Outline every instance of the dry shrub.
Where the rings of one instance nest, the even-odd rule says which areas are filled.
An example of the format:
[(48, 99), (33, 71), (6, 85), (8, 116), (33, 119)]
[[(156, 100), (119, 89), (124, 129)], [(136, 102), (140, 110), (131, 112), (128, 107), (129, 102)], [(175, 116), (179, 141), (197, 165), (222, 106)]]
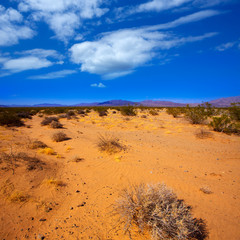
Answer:
[(48, 155), (54, 155), (55, 153), (55, 151), (51, 148), (47, 147), (43, 149), (39, 149), (38, 152), (39, 153), (45, 154)]
[(147, 116), (146, 115), (142, 115), (141, 118), (147, 118)]
[(157, 110), (151, 109), (149, 112), (149, 114), (153, 116), (157, 116), (158, 114)]
[(196, 137), (202, 139), (204, 139), (212, 137), (213, 134), (210, 132), (204, 129), (199, 129), (201, 130), (198, 130), (195, 134)]
[(185, 204), (183, 200), (179, 200), (176, 195), (163, 184), (149, 185), (142, 184), (133, 186), (130, 190), (125, 189), (122, 194), (121, 199), (115, 204), (114, 213), (120, 215), (120, 221), (125, 223), (124, 230), (130, 233), (133, 227), (137, 226), (142, 234), (145, 231), (150, 231), (152, 239), (182, 239), (197, 239), (201, 240), (206, 238), (207, 236), (206, 226), (203, 220), (194, 218), (191, 213), (191, 207)]
[(23, 165), (27, 167), (25, 168), (29, 171), (33, 170), (38, 169), (42, 170), (45, 163), (36, 157), (29, 156), (29, 155), (23, 152), (15, 153), (13, 153), (12, 151), (9, 153), (3, 153), (0, 155), (0, 159), (1, 159), (3, 163), (5, 163), (7, 167), (5, 168), (8, 170), (12, 170), (13, 175), (15, 173), (15, 169), (21, 165)]
[(29, 147), (32, 149), (45, 148), (47, 147), (47, 145), (41, 141), (37, 140), (36, 140), (32, 142)]
[(118, 141), (120, 140), (115, 137), (111, 136), (105, 136), (99, 135), (98, 142), (97, 144), (100, 151), (104, 151), (110, 154), (113, 154), (121, 151), (125, 149), (125, 147)]
[(55, 179), (56, 178), (51, 178), (47, 179), (44, 181), (46, 185), (48, 185), (58, 187), (63, 187), (67, 185), (63, 182), (63, 181)]
[(41, 123), (42, 126), (49, 125), (53, 122), (53, 121), (58, 122), (58, 118), (56, 117), (46, 117)]
[(51, 127), (55, 129), (60, 128), (64, 127), (63, 126), (62, 124), (57, 121), (52, 121), (50, 124)]
[(52, 140), (56, 142), (59, 142), (69, 139), (65, 133), (61, 132), (56, 132), (58, 133), (54, 133), (52, 137)]
[(29, 195), (26, 194), (21, 192), (13, 192), (8, 198), (11, 202), (20, 203), (25, 202), (29, 200)]

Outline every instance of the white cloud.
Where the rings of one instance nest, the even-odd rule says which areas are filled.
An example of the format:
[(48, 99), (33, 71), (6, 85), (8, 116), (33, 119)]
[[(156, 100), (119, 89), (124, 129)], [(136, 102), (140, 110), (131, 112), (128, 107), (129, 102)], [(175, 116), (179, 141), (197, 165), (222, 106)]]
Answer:
[(89, 85), (92, 87), (103, 88), (107, 87), (103, 84), (101, 83), (98, 84), (96, 83), (94, 84)]
[(163, 24), (155, 25), (147, 28), (150, 30), (160, 30), (173, 28), (181, 25), (198, 21), (214, 16), (221, 14), (221, 12), (214, 10), (204, 10), (185, 16), (181, 17), (178, 19), (171, 22), (170, 22)]
[(19, 12), (14, 9), (10, 8), (7, 9), (0, 5), (0, 46), (8, 46), (13, 45), (18, 43), (20, 39), (28, 39), (33, 37), (35, 33), (34, 32), (31, 28), (25, 25), (24, 25), (22, 16)]
[(84, 20), (99, 17), (106, 13), (109, 10), (106, 8), (101, 8), (101, 7), (105, 0), (51, 0), (51, 4), (48, 0), (23, 0), (19, 5), (19, 10), (25, 12), (32, 11), (32, 17), (35, 21), (44, 20), (54, 32), (57, 38), (65, 42), (66, 42), (72, 37), (76, 34), (76, 31), (81, 25)]
[(41, 58), (45, 58), (49, 57), (57, 59), (59, 59), (59, 60), (63, 58), (64, 57), (55, 50), (49, 49), (32, 49), (30, 50), (23, 51), (14, 53), (16, 54), (23, 55), (28, 55), (37, 57)]
[(173, 8), (178, 7), (183, 4), (188, 2), (192, 0), (153, 0), (146, 3), (141, 4), (135, 8), (136, 13), (137, 12), (154, 11), (161, 11)]
[(77, 73), (77, 71), (75, 70), (60, 70), (62, 71), (51, 72), (46, 74), (34, 76), (29, 77), (29, 79), (54, 79), (63, 78), (69, 75), (71, 75), (75, 73)]
[(193, 5), (203, 7), (210, 7), (222, 4), (226, 4), (227, 3), (235, 1), (233, 0), (194, 0), (193, 3)]
[[(166, 32), (157, 31), (163, 28), (165, 29), (167, 25), (171, 27), (180, 25), (180, 24), (203, 19), (202, 15), (197, 17), (195, 16), (189, 17), (185, 19), (179, 19), (171, 23), (166, 24), (140, 28), (130, 29), (125, 29), (113, 32), (102, 34), (101, 38), (95, 41), (87, 41), (73, 45), (70, 50), (72, 63), (73, 62), (81, 65), (81, 71), (102, 75), (102, 77), (108, 79), (126, 75), (132, 73), (137, 67), (142, 66), (153, 59), (157, 55), (159, 55), (159, 51), (167, 50), (189, 42), (199, 41), (216, 35), (216, 33), (210, 33), (199, 36), (180, 38)], [(204, 16), (207, 17), (208, 13)]]
[(46, 59), (42, 59), (37, 57), (29, 56), (30, 57), (25, 57), (14, 59), (9, 60), (4, 63), (3, 65), (3, 69), (14, 73), (23, 71), (27, 70), (38, 69), (48, 67), (53, 65), (53, 63)]
[(227, 42), (229, 43), (225, 43), (220, 45), (216, 47), (216, 50), (221, 52), (224, 51), (225, 51), (233, 47), (238, 43), (236, 42)]

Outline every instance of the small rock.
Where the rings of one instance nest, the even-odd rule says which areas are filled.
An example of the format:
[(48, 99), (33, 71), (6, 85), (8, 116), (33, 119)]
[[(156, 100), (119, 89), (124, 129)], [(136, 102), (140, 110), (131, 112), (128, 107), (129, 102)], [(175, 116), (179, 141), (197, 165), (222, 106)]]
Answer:
[(37, 239), (44, 240), (42, 239), (46, 239), (44, 238), (46, 237), (41, 234), (40, 233), (37, 237)]
[(38, 221), (46, 221), (46, 219), (44, 218), (42, 218)]
[(76, 189), (76, 193), (79, 193), (81, 191), (77, 190)]
[(71, 207), (70, 210), (73, 210), (73, 207)]

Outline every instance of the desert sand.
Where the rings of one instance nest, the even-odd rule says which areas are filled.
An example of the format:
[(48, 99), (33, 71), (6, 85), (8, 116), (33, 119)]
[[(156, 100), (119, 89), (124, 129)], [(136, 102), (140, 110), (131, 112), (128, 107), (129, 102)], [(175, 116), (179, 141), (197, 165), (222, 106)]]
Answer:
[[(31, 127), (6, 128), (0, 127), (0, 152), (25, 152), (30, 156), (39, 158), (44, 164), (29, 172), (23, 163), (15, 168), (14, 174), (1, 162), (0, 167), (0, 239), (114, 239), (119, 240), (129, 239), (129, 235), (123, 233), (123, 224), (118, 224), (117, 217), (112, 215), (113, 205), (118, 198), (121, 190), (133, 184), (146, 183), (164, 183), (176, 193), (180, 199), (184, 199), (187, 204), (191, 205), (194, 217), (205, 219), (208, 228), (210, 240), (240, 240), (240, 137), (211, 131), (211, 136), (204, 139), (196, 138), (196, 132), (202, 128), (208, 130), (208, 126), (192, 125), (182, 117), (176, 118), (166, 114), (165, 110), (159, 110), (159, 115), (153, 116), (145, 110), (134, 117), (124, 117), (118, 112), (114, 115), (110, 109), (107, 117), (100, 117), (93, 111), (83, 118), (79, 114), (77, 119), (59, 119), (64, 127), (61, 131), (67, 134), (70, 139), (62, 142), (53, 142), (51, 138), (52, 134), (60, 130), (40, 125), (43, 118), (36, 116), (24, 122)], [(110, 154), (100, 151), (97, 146), (99, 135), (116, 137), (127, 149), (115, 154)], [(28, 147), (33, 140), (40, 140), (54, 150), (54, 155), (48, 155)], [(18, 202), (10, 200), (18, 193), (27, 196), (25, 200)], [(147, 233), (141, 236), (136, 230), (131, 239), (150, 239)], [(199, 189), (206, 189), (210, 192), (205, 193)], [(79, 161), (72, 161), (77, 156)], [(140, 118), (144, 114), (148, 118)]]

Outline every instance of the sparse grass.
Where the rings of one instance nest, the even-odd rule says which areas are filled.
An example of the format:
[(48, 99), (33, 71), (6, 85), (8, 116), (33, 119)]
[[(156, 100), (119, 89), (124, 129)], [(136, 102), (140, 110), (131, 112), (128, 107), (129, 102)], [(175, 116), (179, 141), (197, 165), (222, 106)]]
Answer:
[(199, 129), (195, 134), (196, 137), (202, 139), (211, 138), (213, 134), (210, 132), (204, 129)]
[(201, 240), (206, 238), (207, 236), (206, 226), (203, 220), (194, 218), (191, 213), (191, 207), (185, 204), (183, 200), (179, 200), (175, 194), (163, 184), (149, 185), (141, 184), (133, 186), (130, 190), (125, 189), (122, 194), (121, 197), (114, 206), (114, 213), (121, 216), (120, 217), (119, 221), (125, 223), (124, 229), (126, 234), (128, 231), (131, 235), (131, 232), (136, 225), (139, 229), (140, 233), (144, 233), (144, 231), (149, 231), (153, 239), (172, 239), (176, 240), (191, 239), (197, 239)]
[(39, 151), (37, 152), (40, 153), (48, 155), (54, 155), (55, 153), (55, 152), (52, 148), (46, 147), (42, 149), (37, 150)]
[(66, 140), (69, 139), (65, 133), (61, 132), (56, 132), (58, 133), (54, 133), (52, 137), (52, 140), (56, 142), (61, 142)]
[(17, 192), (13, 192), (8, 198), (11, 202), (20, 203), (21, 203), (25, 202), (29, 200), (29, 195), (25, 194), (26, 193), (15, 191)]
[(46, 185), (58, 187), (63, 187), (67, 185), (63, 182), (63, 181), (55, 179), (56, 178), (49, 178), (44, 181), (44, 182)]
[(125, 147), (118, 141), (120, 140), (115, 137), (111, 136), (105, 136), (99, 135), (98, 141), (97, 145), (100, 151), (104, 151), (110, 154), (113, 154), (121, 151), (125, 149)]
[(47, 145), (41, 141), (37, 140), (33, 141), (30, 145), (29, 148), (33, 149), (46, 148), (47, 148)]

